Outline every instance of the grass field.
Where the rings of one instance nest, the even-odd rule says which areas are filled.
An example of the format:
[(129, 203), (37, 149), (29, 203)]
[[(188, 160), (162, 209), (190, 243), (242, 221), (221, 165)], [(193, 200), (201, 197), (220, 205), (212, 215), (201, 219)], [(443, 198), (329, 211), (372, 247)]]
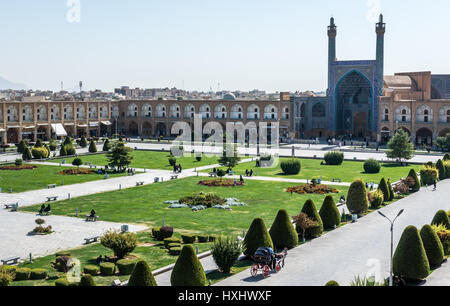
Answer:
[[(151, 237), (149, 232), (140, 232), (138, 234), (139, 246), (130, 254), (138, 258), (146, 260), (152, 270), (154, 270), (174, 263), (178, 257), (169, 255), (167, 251), (161, 247), (162, 245)], [(28, 263), (21, 264), (20, 267), (45, 269), (50, 272), (48, 280), (30, 280), (13, 282), (13, 286), (52, 286), (62, 273), (58, 272), (51, 267), (51, 262), (55, 260), (55, 255), (50, 255), (45, 257), (34, 259), (32, 264)], [(113, 252), (98, 243), (75, 249), (70, 252), (72, 256), (80, 261), (82, 273), (85, 265), (96, 265), (96, 259), (99, 255), (106, 256), (113, 256)], [(122, 276), (116, 275), (107, 277), (102, 276), (98, 276), (94, 278), (97, 285), (103, 285), (110, 286), (113, 280), (118, 279), (122, 281), (128, 280), (130, 276)], [(200, 253), (207, 251), (210, 247), (209, 243), (193, 244), (198, 247)], [(180, 237), (179, 233), (173, 236)]]
[[(227, 234), (232, 233), (238, 234), (247, 229), (254, 218), (259, 217), (264, 219), (267, 226), (271, 225), (279, 209), (286, 209), (291, 216), (299, 213), (305, 201), (309, 198), (314, 200), (318, 210), (326, 196), (320, 195), (291, 195), (284, 190), (296, 184), (289, 183), (268, 182), (247, 180), (244, 187), (211, 187), (201, 186), (197, 184), (202, 178), (192, 177), (180, 180), (123, 190), (87, 196), (52, 204), (52, 214), (74, 216), (78, 207), (80, 217), (94, 209), (101, 217), (103, 221), (109, 221), (123, 223), (144, 224), (150, 226), (161, 226), (163, 217), (166, 224), (174, 227), (176, 231), (203, 233)], [(204, 211), (194, 212), (187, 208), (183, 209), (170, 209), (163, 201), (172, 200), (177, 200), (198, 191), (213, 192), (224, 198), (233, 197), (248, 204), (248, 206), (240, 207), (233, 207), (233, 211), (225, 211), (211, 208)], [(338, 187), (340, 193), (334, 195), (337, 202), (342, 194), (347, 195), (348, 187)], [(35, 212), (39, 206), (23, 207), (23, 211)]]
[(390, 178), (392, 182), (398, 181), (401, 178), (406, 177), (411, 169), (418, 171), (421, 165), (411, 165), (407, 167), (403, 167), (396, 164), (382, 164), (380, 173), (374, 174), (365, 173), (363, 167), (363, 162), (349, 161), (344, 161), (342, 165), (336, 166), (321, 165), (321, 160), (305, 159), (301, 159), (301, 172), (297, 175), (284, 175), (281, 169), (280, 165), (283, 160), (287, 160), (287, 158), (280, 158), (278, 166), (273, 168), (256, 168), (256, 162), (241, 163), (233, 169), (236, 175), (244, 175), (246, 169), (254, 171), (254, 176), (263, 176), (298, 179), (310, 179), (322, 177), (323, 180), (330, 181), (335, 178), (339, 178), (346, 182), (352, 182), (356, 179), (362, 178), (366, 182), (373, 182), (377, 184), (384, 176), (386, 179)]
[[(58, 186), (63, 185), (63, 179), (64, 181), (64, 185), (68, 185), (104, 179), (104, 175), (93, 174), (85, 175), (62, 175), (57, 173), (68, 168), (66, 167), (38, 165), (36, 169), (30, 170), (22, 170), (18, 171), (14, 170), (0, 170), (0, 187), (2, 188), (2, 192), (10, 192), (11, 187), (13, 193), (17, 193), (31, 190), (44, 189), (50, 184), (55, 184)], [(126, 175), (126, 174), (110, 174), (110, 178)]]
[[(169, 164), (168, 160), (170, 153), (168, 152), (144, 151), (132, 151), (133, 160), (130, 167), (135, 168), (156, 169), (167, 170), (171, 170), (174, 168)], [(177, 159), (177, 164), (181, 164), (183, 169), (190, 169), (217, 163), (217, 158), (215, 157), (209, 158), (203, 157), (199, 163), (195, 157), (181, 157)], [(108, 165), (106, 154), (95, 154), (97, 155), (81, 156), (83, 163), (90, 162), (94, 165), (103, 166)], [(74, 158), (60, 158), (58, 159), (50, 160), (50, 162), (59, 163), (65, 159), (67, 163), (71, 164)]]

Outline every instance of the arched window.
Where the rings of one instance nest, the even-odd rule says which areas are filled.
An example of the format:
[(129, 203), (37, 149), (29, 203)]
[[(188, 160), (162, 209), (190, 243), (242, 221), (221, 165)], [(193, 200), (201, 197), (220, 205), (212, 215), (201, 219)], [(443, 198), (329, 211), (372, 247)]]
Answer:
[(317, 118), (322, 118), (326, 116), (325, 111), (325, 105), (324, 107), (323, 103), (317, 103), (313, 106), (312, 113), (312, 117)]

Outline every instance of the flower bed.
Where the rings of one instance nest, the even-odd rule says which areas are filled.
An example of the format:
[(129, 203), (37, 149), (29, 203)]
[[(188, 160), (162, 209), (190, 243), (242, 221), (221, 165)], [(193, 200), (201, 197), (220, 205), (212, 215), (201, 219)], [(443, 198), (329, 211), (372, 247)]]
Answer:
[(36, 168), (37, 168), (37, 166), (27, 165), (12, 165), (8, 166), (4, 166), (0, 167), (0, 170), (13, 170), (17, 171), (22, 170), (32, 170)]
[(66, 169), (62, 171), (58, 172), (58, 174), (65, 175), (84, 175), (97, 174), (97, 171), (90, 169), (79, 168), (75, 169)]
[[(210, 180), (201, 181), (197, 184), (210, 187), (234, 187), (235, 185), (235, 181), (232, 179), (214, 179)], [(238, 180), (236, 180), (236, 186), (243, 186), (244, 184), (245, 183)]]
[(320, 194), (322, 195), (332, 193), (339, 193), (339, 190), (336, 189), (332, 187), (325, 185), (320, 185), (307, 184), (303, 185), (292, 187), (287, 188), (287, 192), (291, 193), (306, 194)]

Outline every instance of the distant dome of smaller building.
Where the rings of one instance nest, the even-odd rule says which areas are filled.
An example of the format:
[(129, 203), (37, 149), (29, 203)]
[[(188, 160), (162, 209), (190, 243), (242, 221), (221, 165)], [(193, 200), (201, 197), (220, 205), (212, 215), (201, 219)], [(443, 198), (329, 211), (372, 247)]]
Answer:
[(226, 93), (225, 95), (224, 93), (223, 100), (230, 101), (236, 100), (236, 96), (234, 94), (230, 93)]

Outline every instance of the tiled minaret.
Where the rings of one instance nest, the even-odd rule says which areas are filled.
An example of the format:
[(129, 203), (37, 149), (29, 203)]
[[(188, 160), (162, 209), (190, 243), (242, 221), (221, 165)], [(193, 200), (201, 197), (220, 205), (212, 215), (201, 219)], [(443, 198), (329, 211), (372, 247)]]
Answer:
[(380, 14), (379, 21), (376, 25), (377, 43), (376, 51), (376, 55), (378, 75), (378, 91), (379, 89), (378, 95), (381, 96), (383, 95), (383, 88), (384, 66), (384, 37), (386, 29), (386, 25), (383, 21), (383, 16), (384, 15)]
[(336, 60), (336, 44), (337, 28), (334, 22), (333, 16), (330, 20), (330, 24), (328, 27), (329, 46), (328, 55), (328, 96), (331, 91), (332, 82), (331, 77), (331, 67), (332, 63)]

